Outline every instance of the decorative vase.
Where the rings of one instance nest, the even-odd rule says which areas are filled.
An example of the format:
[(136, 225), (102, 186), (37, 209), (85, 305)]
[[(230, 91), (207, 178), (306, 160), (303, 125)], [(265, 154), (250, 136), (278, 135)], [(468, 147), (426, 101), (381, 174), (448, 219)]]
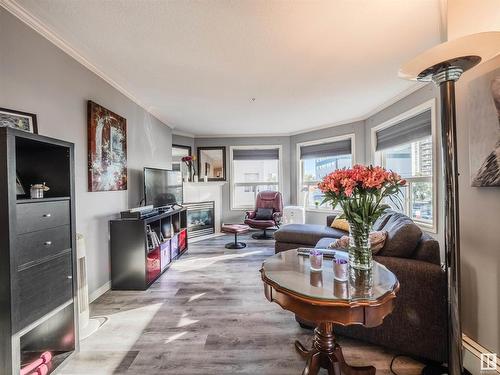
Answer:
[(371, 270), (373, 264), (370, 240), (369, 235), (372, 227), (368, 224), (349, 221), (350, 232), (349, 235), (349, 266), (354, 269), (361, 270)]
[(351, 298), (360, 299), (365, 299), (373, 297), (374, 290), (373, 289), (374, 282), (372, 269), (364, 270), (350, 268), (349, 273), (349, 282), (350, 292)]

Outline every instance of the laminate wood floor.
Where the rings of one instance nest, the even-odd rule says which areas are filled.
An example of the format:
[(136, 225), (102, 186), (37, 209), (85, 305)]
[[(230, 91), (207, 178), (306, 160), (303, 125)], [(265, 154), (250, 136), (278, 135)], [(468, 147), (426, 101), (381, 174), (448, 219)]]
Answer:
[[(241, 236), (241, 240), (247, 243), (247, 248), (240, 250), (229, 250), (224, 248), (224, 244), (232, 240), (232, 235), (219, 237), (191, 244), (188, 252), (146, 291), (109, 291), (91, 305), (92, 316), (106, 317), (107, 321), (98, 331), (81, 343), (81, 351), (72, 357), (59, 373), (67, 375), (156, 374), (281, 374), (285, 375), (301, 374), (305, 364), (294, 349), (293, 343), (296, 338), (310, 346), (313, 332), (299, 327), (292, 313), (282, 310), (277, 304), (268, 302), (264, 296), (259, 270), (263, 260), (274, 253), (274, 241), (255, 240), (249, 236)], [(389, 365), (394, 353), (372, 345), (339, 337), (346, 359), (353, 365), (375, 365), (378, 374), (390, 374)], [(396, 360), (394, 368), (399, 375), (419, 374), (423, 365), (417, 362), (403, 357)]]

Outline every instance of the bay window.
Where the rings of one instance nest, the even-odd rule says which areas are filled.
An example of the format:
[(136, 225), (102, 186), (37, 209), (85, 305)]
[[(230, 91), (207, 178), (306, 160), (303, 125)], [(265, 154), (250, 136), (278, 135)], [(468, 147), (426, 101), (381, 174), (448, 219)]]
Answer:
[(425, 111), (386, 127), (375, 129), (375, 151), (376, 163), (381, 165), (400, 174), (407, 181), (407, 185), (403, 190), (402, 205), (398, 207), (398, 205), (388, 201), (393, 208), (406, 214), (421, 226), (435, 231), (436, 218), (434, 172), (434, 150), (432, 132), (432, 112), (430, 108)]
[(324, 196), (317, 186), (320, 181), (328, 174), (338, 169), (351, 167), (353, 163), (353, 146), (354, 134), (344, 136), (309, 142), (300, 143), (297, 145), (299, 186), (298, 187), (298, 200), (300, 205), (304, 205), (306, 209), (313, 210), (330, 210), (333, 208), (322, 204)]
[(281, 190), (280, 162), (281, 158), (281, 146), (232, 146), (230, 149), (231, 171), (231, 209), (249, 209), (254, 208), (257, 194), (262, 191), (268, 190), (277, 191)]

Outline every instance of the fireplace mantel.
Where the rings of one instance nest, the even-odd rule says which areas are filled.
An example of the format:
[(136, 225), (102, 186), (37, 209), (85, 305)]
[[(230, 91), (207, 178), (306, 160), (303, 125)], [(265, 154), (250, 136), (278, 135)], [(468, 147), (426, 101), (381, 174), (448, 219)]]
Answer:
[(220, 233), (221, 226), (222, 206), (222, 186), (227, 183), (224, 181), (211, 181), (207, 182), (185, 182), (183, 185), (184, 202), (189, 203), (211, 201), (215, 201), (215, 232)]

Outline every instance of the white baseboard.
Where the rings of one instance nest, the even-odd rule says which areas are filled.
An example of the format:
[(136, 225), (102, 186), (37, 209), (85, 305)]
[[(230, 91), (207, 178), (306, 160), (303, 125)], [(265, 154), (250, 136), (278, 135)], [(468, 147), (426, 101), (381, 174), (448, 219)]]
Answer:
[(473, 375), (482, 375), (489, 374), (493, 375), (496, 374), (500, 374), (500, 360), (498, 357), (498, 353), (496, 353), (497, 357), (497, 366), (496, 371), (492, 370), (488, 371), (481, 371), (481, 353), (491, 353), (487, 349), (483, 347), (478, 343), (473, 340), (469, 337), (463, 334), (463, 343), (464, 347), (463, 362), (465, 368)]
[(94, 301), (109, 290), (111, 289), (111, 281), (108, 281), (108, 282), (104, 284), (96, 290), (89, 295), (89, 303), (91, 303)]

